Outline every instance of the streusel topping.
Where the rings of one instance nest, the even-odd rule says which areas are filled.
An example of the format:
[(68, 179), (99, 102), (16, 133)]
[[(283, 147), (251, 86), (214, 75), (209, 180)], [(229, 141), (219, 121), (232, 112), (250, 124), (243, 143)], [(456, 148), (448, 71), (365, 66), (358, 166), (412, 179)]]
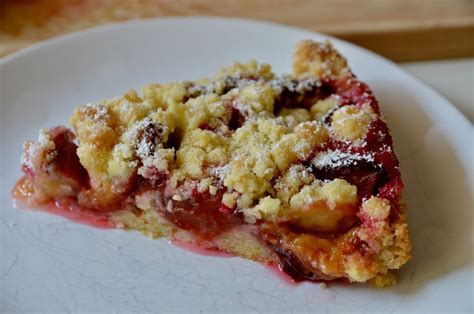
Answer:
[[(93, 187), (99, 191), (104, 188), (104, 181), (108, 183), (109, 190), (120, 190), (120, 186), (129, 182), (136, 175), (149, 179), (164, 177), (176, 188), (187, 186), (215, 194), (218, 188), (223, 187), (228, 191), (222, 198), (227, 207), (240, 209), (251, 222), (266, 216), (276, 218), (276, 213), (290, 210), (293, 195), (314, 185), (314, 176), (302, 168), (301, 162), (312, 158), (312, 165), (318, 168), (344, 166), (362, 160), (373, 162), (373, 156), (337, 150), (321, 151), (322, 146), (333, 138), (337, 140), (356, 141), (363, 139), (372, 120), (378, 118), (369, 105), (351, 104), (341, 106), (341, 96), (323, 90), (323, 82), (317, 79), (322, 75), (334, 74), (343, 75), (346, 61), (336, 53), (333, 57), (341, 61), (331, 63), (333, 68), (302, 68), (295, 71), (298, 76), (276, 77), (268, 64), (259, 65), (254, 61), (243, 64), (237, 63), (220, 71), (213, 80), (205, 79), (196, 81), (149, 85), (143, 88), (141, 95), (134, 91), (127, 92), (123, 97), (83, 106), (77, 109), (71, 119), (79, 141), (78, 155), (81, 163), (88, 171)], [(335, 53), (330, 46), (324, 46), (325, 54)], [(311, 71), (311, 78), (305, 77)]]

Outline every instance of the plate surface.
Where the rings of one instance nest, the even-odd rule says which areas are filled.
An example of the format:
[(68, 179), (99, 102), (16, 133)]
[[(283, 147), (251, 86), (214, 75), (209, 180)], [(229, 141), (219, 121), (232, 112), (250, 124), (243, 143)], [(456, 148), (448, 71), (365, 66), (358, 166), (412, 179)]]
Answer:
[(213, 75), (222, 65), (254, 59), (271, 64), (277, 73), (290, 72), (292, 49), (300, 39), (325, 40), (326, 36), (277, 25), (239, 20), (202, 18), (172, 18), (112, 25), (64, 36), (44, 42), (0, 60), (0, 307), (1, 311), (133, 312), (166, 311), (247, 312), (260, 311), (281, 312), (350, 311), (473, 311), (473, 239), (472, 192), (474, 185), (472, 140), (474, 128), (453, 106), (435, 92), (400, 69), (394, 64), (362, 48), (334, 39), (333, 43), (348, 59), (353, 71), (373, 88), (392, 131), (406, 186), (404, 194), (409, 207), (409, 223), (413, 247), (413, 259), (398, 273), (399, 285), (384, 289), (375, 289), (367, 285), (351, 285), (329, 284), (325, 290), (318, 284), (303, 283), (297, 286), (288, 285), (259, 264), (237, 258), (220, 258), (197, 255), (168, 244), (165, 240), (151, 240), (138, 233), (115, 230), (100, 230), (72, 223), (62, 218), (39, 212), (17, 210), (12, 207), (9, 191), (21, 174), (19, 162), (22, 142), (36, 137), (39, 128), (66, 123), (73, 108), (79, 104), (119, 95), (130, 88), (137, 88), (146, 83), (190, 79)]

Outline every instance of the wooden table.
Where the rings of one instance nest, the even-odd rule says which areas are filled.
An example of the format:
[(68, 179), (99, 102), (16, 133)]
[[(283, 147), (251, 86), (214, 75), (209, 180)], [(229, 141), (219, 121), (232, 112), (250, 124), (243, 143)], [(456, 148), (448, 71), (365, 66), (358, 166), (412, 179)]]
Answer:
[(308, 0), (280, 1), (246, 0), (198, 1), (184, 0), (180, 1), (156, 0), (0, 0), (0, 56), (5, 55), (44, 39), (68, 32), (108, 23), (140, 18), (199, 15), (237, 17), (270, 21), (330, 34), (368, 48), (396, 61), (421, 60), (441, 58), (466, 57), (474, 57), (474, 1), (470, 0), (326, 0), (312, 1)]

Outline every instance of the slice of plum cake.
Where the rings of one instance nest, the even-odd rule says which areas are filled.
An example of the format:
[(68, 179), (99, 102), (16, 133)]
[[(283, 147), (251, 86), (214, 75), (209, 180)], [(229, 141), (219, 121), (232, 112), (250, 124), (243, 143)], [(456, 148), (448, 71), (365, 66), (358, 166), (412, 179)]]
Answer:
[(24, 175), (13, 190), (13, 197), (31, 207), (41, 207), (66, 217), (98, 226), (139, 230), (153, 237), (165, 237), (207, 249), (216, 250), (277, 266), (295, 280), (322, 280), (345, 279), (351, 282), (371, 281), (380, 287), (395, 282), (390, 270), (400, 268), (410, 257), (410, 244), (406, 219), (406, 209), (401, 199), (403, 185), (389, 130), (373, 94), (367, 85), (359, 81), (349, 69), (346, 60), (330, 44), (304, 41), (296, 46), (292, 76), (276, 76), (268, 65), (253, 61), (224, 68), (212, 79), (147, 85), (140, 94), (132, 90), (121, 97), (77, 107), (70, 120), (74, 131), (61, 126), (41, 131), (38, 141), (25, 142), (22, 163)]

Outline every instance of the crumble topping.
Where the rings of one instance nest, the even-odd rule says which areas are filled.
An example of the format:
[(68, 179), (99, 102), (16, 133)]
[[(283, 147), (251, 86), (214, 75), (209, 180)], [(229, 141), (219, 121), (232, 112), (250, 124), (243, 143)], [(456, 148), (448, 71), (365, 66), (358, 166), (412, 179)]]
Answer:
[(312, 184), (304, 186), (301, 191), (291, 197), (289, 211), (285, 214), (286, 220), (291, 221), (301, 229), (326, 232), (335, 231), (339, 229), (341, 220), (354, 214), (358, 201), (357, 192), (357, 188), (346, 181), (342, 179), (337, 179), (327, 182), (322, 182), (316, 179)]
[[(165, 175), (174, 189), (196, 186), (200, 192), (207, 191), (216, 196), (219, 185), (230, 191), (223, 196), (223, 203), (230, 208), (238, 208), (248, 220), (265, 219), (275, 210), (262, 208), (282, 208), (282, 213), (290, 208), (290, 199), (304, 187), (314, 181), (310, 167), (307, 171), (297, 162), (306, 160), (333, 135), (346, 141), (357, 141), (367, 133), (369, 122), (377, 116), (368, 106), (340, 105), (340, 96), (335, 94), (324, 96), (300, 107), (282, 107), (277, 103), (288, 97), (299, 103), (304, 95), (313, 95), (323, 85), (319, 79), (321, 75), (309, 77), (276, 77), (269, 66), (251, 61), (221, 69), (214, 80), (205, 79), (194, 82), (183, 82), (149, 85), (143, 88), (141, 96), (134, 91), (127, 92), (123, 97), (83, 106), (76, 110), (71, 121), (78, 135), (79, 147), (77, 151), (82, 165), (86, 168), (93, 182), (106, 182), (115, 189), (128, 182), (135, 173), (147, 179), (157, 179)], [(337, 150), (317, 153), (312, 162), (313, 167), (336, 167), (353, 164), (359, 161), (374, 162), (370, 155), (352, 154)], [(281, 203), (277, 206), (266, 201), (260, 202), (267, 197), (273, 197)], [(324, 53), (332, 54), (332, 47), (328, 45), (322, 48)], [(340, 67), (346, 62), (338, 59), (334, 66)], [(331, 124), (324, 123), (325, 117), (331, 114)], [(185, 196), (181, 195), (172, 199), (179, 202)], [(103, 185), (91, 185), (100, 192)], [(189, 179), (195, 181), (193, 185), (188, 184)]]
[(315, 78), (324, 77), (341, 77), (346, 76), (349, 72), (349, 70), (346, 59), (339, 54), (334, 48), (330, 42), (320, 43), (316, 43), (308, 40), (300, 42), (297, 46), (294, 57), (293, 72), (296, 76), (317, 77)]
[(279, 199), (284, 203), (288, 203), (291, 197), (296, 193), (304, 186), (309, 184), (314, 181), (315, 177), (311, 172), (311, 170), (301, 164), (297, 164), (289, 167), (288, 171), (287, 171), (277, 179), (275, 185), (276, 193)]
[(269, 196), (267, 196), (259, 200), (258, 205), (252, 208), (245, 208), (241, 210), (244, 214), (244, 221), (251, 224), (255, 223), (259, 220), (263, 218), (269, 221), (277, 221), (279, 212), (281, 208), (281, 200), (273, 198)]
[(378, 220), (382, 220), (388, 217), (388, 216), (390, 212), (390, 202), (386, 199), (381, 198), (377, 197), (371, 197), (371, 198), (363, 202), (362, 207), (362, 212), (369, 216), (370, 218)]
[(331, 126), (334, 133), (339, 138), (352, 141), (363, 138), (367, 134), (368, 128), (370, 123), (374, 117), (373, 111), (372, 111), (370, 106), (363, 106), (362, 109), (357, 106), (353, 105), (349, 105), (338, 109), (332, 114), (332, 121)]
[(338, 95), (331, 95), (331, 96), (323, 100), (321, 100), (317, 102), (310, 108), (310, 112), (314, 119), (324, 121), (327, 117), (330, 114), (339, 106), (339, 102), (340, 98)]
[(46, 129), (39, 130), (38, 141), (35, 142), (31, 141), (26, 142), (23, 146), (23, 151), (20, 162), (33, 172), (41, 171), (38, 167), (42, 165), (51, 166), (51, 162), (57, 154), (54, 143), (51, 139), (50, 132)]

